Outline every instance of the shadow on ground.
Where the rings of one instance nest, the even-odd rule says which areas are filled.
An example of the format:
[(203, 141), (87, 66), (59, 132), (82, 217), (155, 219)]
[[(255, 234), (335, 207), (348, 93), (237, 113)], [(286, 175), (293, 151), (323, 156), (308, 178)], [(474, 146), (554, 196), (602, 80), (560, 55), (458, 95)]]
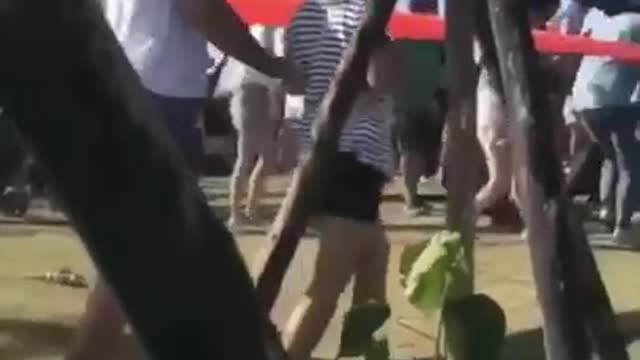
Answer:
[(0, 319), (0, 359), (5, 360), (22, 360), (37, 357), (56, 356), (60, 354), (62, 350), (66, 348), (70, 341), (73, 334), (74, 328), (53, 322), (34, 321), (11, 319)]
[[(508, 338), (503, 353), (503, 360), (545, 360), (542, 330), (538, 328), (512, 334)], [(629, 350), (632, 359), (640, 359), (640, 352), (634, 347), (628, 346), (640, 339), (640, 311), (633, 311), (622, 313), (617, 315), (617, 320), (621, 330), (623, 331)]]
[[(75, 330), (71, 327), (51, 322), (40, 322), (11, 319), (2, 319), (0, 323), (0, 360), (21, 360), (33, 358), (42, 358), (59, 356), (68, 345)], [(545, 360), (542, 333), (539, 328), (511, 334), (507, 339), (503, 353), (503, 360)], [(627, 344), (631, 344), (640, 338), (640, 311), (624, 312), (618, 315), (618, 322), (625, 335)], [(138, 360), (144, 358), (132, 339), (127, 339), (119, 359), (134, 359)], [(636, 349), (632, 347), (630, 355), (632, 359), (640, 359), (640, 352), (635, 353)], [(329, 359), (315, 359), (319, 360), (331, 360)]]
[[(59, 360), (71, 343), (75, 328), (51, 322), (6, 319), (0, 319), (0, 359), (5, 360)], [(131, 336), (124, 334), (114, 348), (115, 360), (142, 360), (146, 359), (143, 351), (136, 340)]]

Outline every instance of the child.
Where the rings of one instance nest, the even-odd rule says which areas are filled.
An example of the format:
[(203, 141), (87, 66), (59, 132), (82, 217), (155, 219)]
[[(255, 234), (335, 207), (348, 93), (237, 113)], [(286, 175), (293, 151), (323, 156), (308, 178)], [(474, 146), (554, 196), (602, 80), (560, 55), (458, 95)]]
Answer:
[[(379, 220), (379, 207), (384, 183), (393, 176), (393, 154), (390, 131), (393, 112), (392, 95), (397, 87), (397, 69), (393, 47), (387, 45), (375, 52), (368, 74), (368, 85), (359, 95), (341, 133), (338, 149), (326, 187), (328, 195), (316, 211), (319, 234), (319, 251), (312, 280), (304, 298), (295, 309), (285, 328), (285, 346), (292, 360), (307, 360), (323, 334), (334, 312), (338, 298), (351, 278), (355, 277), (353, 303), (358, 304), (371, 300), (384, 303), (386, 299), (386, 276), (389, 248), (384, 230)], [(288, 53), (302, 73), (305, 80), (303, 116), (294, 123), (303, 156), (308, 153), (312, 144), (314, 121), (318, 108), (328, 90), (336, 69), (367, 10), (367, 0), (340, 0), (328, 1), (306, 0), (295, 16), (288, 32)]]

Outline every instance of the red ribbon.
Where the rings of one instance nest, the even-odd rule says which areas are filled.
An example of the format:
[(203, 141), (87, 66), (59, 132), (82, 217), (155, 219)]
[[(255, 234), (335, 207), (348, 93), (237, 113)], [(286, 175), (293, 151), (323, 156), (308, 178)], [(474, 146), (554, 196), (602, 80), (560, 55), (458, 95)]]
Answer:
[[(555, 32), (534, 30), (533, 34), (535, 45), (539, 52), (554, 54), (581, 54), (588, 55), (609, 56), (625, 62), (640, 64), (640, 44), (625, 42), (618, 42), (600, 41), (577, 35), (565, 35)], [(227, 0), (248, 24), (258, 23), (267, 25), (284, 26), (288, 25), (291, 19), (302, 2), (301, 0)], [(434, 15), (422, 15), (395, 13), (390, 21), (389, 27), (394, 38), (441, 41), (445, 39), (445, 23), (443, 19)]]

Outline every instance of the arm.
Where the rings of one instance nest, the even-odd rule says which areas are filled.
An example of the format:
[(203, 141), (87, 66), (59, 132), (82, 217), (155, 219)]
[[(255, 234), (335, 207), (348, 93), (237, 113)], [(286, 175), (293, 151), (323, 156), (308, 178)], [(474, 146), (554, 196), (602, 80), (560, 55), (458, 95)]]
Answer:
[(295, 78), (290, 80), (286, 85), (286, 93), (293, 95), (297, 95), (301, 96), (304, 95), (307, 72), (305, 68), (300, 64), (296, 62), (295, 57), (293, 43), (296, 36), (295, 19), (290, 26), (285, 30), (283, 41), (283, 49), (285, 65), (290, 69), (295, 70)]
[(268, 54), (251, 35), (246, 26), (228, 3), (224, 0), (194, 0), (190, 1), (176, 0), (180, 14), (187, 22), (204, 35), (207, 40), (226, 53), (258, 71), (275, 78), (283, 78), (284, 64), (278, 59)]

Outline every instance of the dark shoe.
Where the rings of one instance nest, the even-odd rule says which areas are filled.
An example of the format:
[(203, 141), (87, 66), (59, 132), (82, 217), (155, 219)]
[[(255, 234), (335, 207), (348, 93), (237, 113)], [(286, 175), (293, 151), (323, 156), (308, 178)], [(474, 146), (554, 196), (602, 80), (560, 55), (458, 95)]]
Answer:
[(26, 212), (28, 208), (31, 197), (30, 189), (24, 188), (7, 187), (5, 191), (0, 199), (0, 209), (5, 215), (13, 217), (23, 217)]
[(510, 201), (502, 201), (482, 212), (491, 218), (491, 226), (495, 227), (506, 228), (510, 231), (519, 232), (523, 229), (524, 223), (516, 206)]

